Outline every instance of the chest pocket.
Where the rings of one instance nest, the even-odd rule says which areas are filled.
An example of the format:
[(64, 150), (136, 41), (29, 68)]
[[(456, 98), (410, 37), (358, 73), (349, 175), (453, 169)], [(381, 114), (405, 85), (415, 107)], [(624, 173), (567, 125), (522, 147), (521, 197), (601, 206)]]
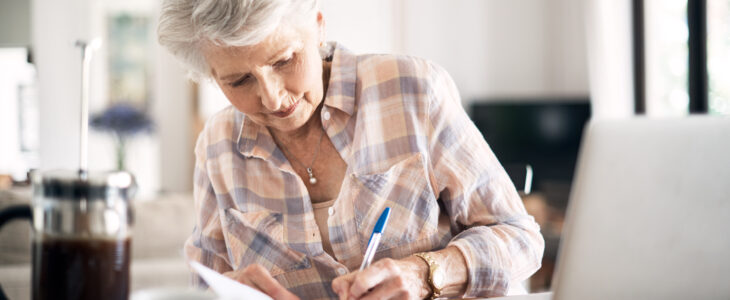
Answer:
[(251, 264), (259, 264), (270, 271), (271, 275), (275, 276), (293, 270), (310, 268), (310, 262), (306, 255), (293, 250), (283, 243), (283, 235), (282, 214), (267, 211), (243, 212), (229, 207), (225, 212), (224, 232), (226, 236), (230, 260), (234, 265), (234, 269), (244, 268)]
[(438, 228), (439, 209), (436, 196), (434, 194), (426, 163), (422, 154), (418, 153), (410, 156), (394, 164), (384, 172), (365, 174), (354, 174), (353, 179), (358, 190), (354, 203), (355, 218), (358, 228), (362, 245), (366, 246), (375, 223), (385, 207), (390, 207), (391, 211), (387, 227), (383, 234), (379, 248), (384, 250), (410, 244), (416, 241), (433, 238)]

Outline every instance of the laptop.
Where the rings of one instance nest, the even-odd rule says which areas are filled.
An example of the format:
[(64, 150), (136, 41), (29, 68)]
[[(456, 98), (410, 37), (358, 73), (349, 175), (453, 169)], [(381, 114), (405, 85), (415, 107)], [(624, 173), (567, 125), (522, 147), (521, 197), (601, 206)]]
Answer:
[(678, 119), (657, 119), (643, 118), (591, 121), (587, 126), (582, 143), (568, 209), (553, 287), (552, 299), (730, 299), (730, 117), (691, 116)]

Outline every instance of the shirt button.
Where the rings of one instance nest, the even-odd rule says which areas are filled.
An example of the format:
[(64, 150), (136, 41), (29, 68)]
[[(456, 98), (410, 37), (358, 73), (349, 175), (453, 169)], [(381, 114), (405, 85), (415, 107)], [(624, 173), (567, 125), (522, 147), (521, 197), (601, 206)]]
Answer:
[(341, 267), (342, 268), (338, 268), (337, 271), (337, 273), (342, 276), (343, 275), (347, 274), (347, 270), (346, 269)]
[(333, 207), (329, 207), (328, 209), (328, 213), (331, 217), (334, 213), (334, 209)]
[(324, 120), (326, 121), (330, 120), (331, 116), (330, 112), (329, 111), (325, 111), (323, 115)]

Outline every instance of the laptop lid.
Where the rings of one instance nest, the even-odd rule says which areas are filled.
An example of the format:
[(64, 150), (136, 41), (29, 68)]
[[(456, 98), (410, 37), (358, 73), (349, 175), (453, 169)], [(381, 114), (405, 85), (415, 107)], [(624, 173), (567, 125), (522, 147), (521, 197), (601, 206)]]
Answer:
[(590, 121), (581, 146), (553, 288), (555, 299), (730, 299), (730, 118), (706, 116), (692, 116), (679, 119), (657, 119), (641, 118), (618, 120)]

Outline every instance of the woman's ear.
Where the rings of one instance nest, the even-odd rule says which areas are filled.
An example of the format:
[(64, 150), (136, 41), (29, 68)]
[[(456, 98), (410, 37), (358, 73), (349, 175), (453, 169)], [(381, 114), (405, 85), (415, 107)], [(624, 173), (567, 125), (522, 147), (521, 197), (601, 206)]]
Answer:
[(321, 46), (324, 44), (325, 40), (325, 21), (321, 12), (322, 11), (318, 11), (317, 14), (317, 21), (319, 45)]

